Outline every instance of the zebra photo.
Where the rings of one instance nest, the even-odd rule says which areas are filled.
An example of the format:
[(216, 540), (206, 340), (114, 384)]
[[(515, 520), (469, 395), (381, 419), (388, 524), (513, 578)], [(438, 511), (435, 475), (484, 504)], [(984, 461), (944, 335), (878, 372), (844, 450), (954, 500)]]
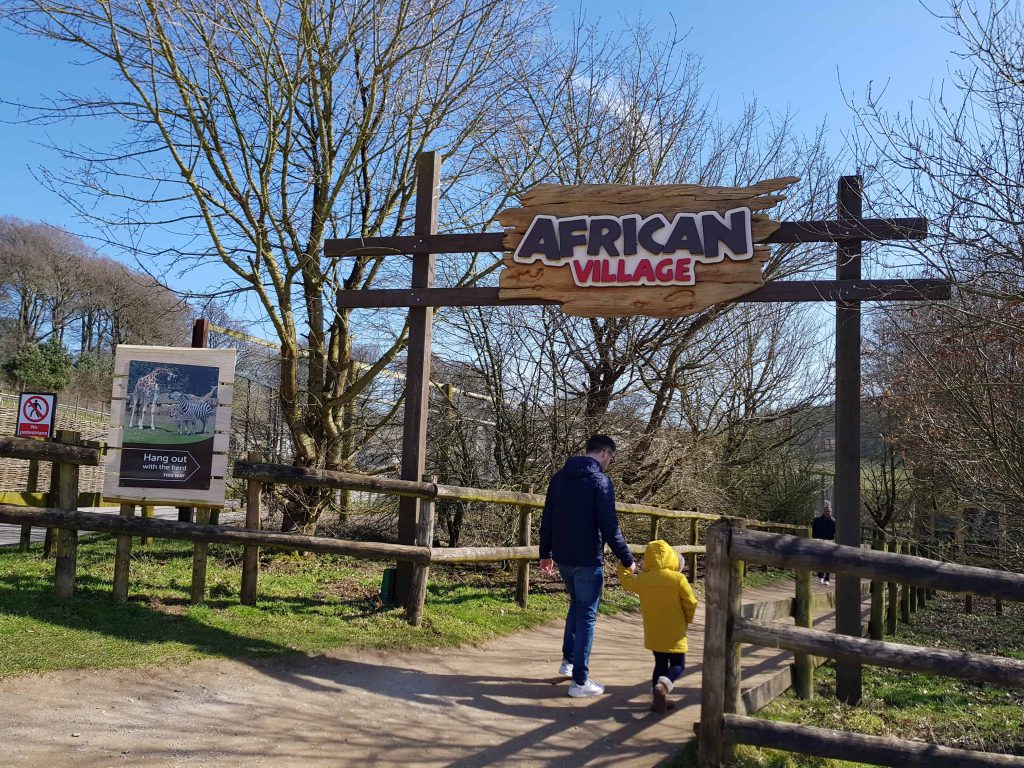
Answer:
[(173, 417), (178, 423), (177, 434), (206, 434), (208, 425), (212, 428), (212, 418), (215, 412), (216, 402), (212, 391), (209, 395), (201, 397), (181, 392), (173, 392), (168, 396), (173, 405)]

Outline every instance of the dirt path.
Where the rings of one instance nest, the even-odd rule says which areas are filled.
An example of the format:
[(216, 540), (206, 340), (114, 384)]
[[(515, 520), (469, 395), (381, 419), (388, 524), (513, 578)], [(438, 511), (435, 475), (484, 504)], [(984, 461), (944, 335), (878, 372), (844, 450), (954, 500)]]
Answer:
[[(567, 698), (567, 682), (555, 675), (560, 656), (561, 626), (546, 626), (477, 647), (441, 652), (388, 653), (343, 650), (284, 663), (205, 661), (177, 668), (107, 671), (71, 671), (0, 681), (0, 764), (11, 766), (354, 766), (612, 766), (648, 768), (682, 748), (699, 716), (700, 658), (704, 616), (700, 610), (691, 631), (686, 673), (677, 686), (678, 708), (664, 716), (649, 712), (651, 655), (643, 649), (639, 615), (600, 617), (591, 664), (592, 677), (608, 686), (605, 696), (580, 701)], [(760, 649), (744, 658), (744, 686), (769, 676), (788, 662), (788, 653)], [(746, 592), (745, 601), (784, 596), (787, 589)]]

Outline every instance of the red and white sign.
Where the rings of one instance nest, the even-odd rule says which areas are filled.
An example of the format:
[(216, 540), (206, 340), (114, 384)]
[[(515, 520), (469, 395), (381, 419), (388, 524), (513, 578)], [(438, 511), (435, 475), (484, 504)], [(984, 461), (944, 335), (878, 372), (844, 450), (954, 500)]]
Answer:
[(56, 403), (56, 394), (50, 393), (21, 393), (16, 431), (16, 436), (23, 437), (35, 437), (50, 438), (52, 434)]

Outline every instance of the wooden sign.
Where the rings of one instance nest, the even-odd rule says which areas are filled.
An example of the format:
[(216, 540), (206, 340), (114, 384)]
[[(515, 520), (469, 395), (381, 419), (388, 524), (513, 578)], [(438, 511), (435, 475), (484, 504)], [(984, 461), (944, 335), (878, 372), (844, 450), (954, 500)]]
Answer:
[(126, 502), (221, 508), (224, 504), (234, 371), (235, 350), (121, 345), (116, 347), (110, 433), (105, 464), (104, 499)]
[(619, 185), (539, 186), (523, 195), (520, 208), (504, 210), (496, 217), (506, 229), (504, 241), (507, 252), (499, 282), (499, 298), (556, 300), (567, 314), (584, 317), (644, 316), (673, 317), (691, 314), (758, 289), (763, 285), (762, 267), (771, 253), (767, 245), (758, 245), (781, 226), (763, 213), (785, 198), (780, 193), (799, 179), (789, 177), (764, 181), (749, 187), (706, 187), (695, 185), (631, 186)]

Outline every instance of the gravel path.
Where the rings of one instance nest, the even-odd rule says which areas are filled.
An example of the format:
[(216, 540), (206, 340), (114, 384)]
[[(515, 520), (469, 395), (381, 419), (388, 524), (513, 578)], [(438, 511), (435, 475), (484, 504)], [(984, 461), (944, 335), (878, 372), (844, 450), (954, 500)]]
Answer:
[[(683, 747), (699, 715), (700, 658), (704, 616), (701, 608), (691, 629), (687, 669), (674, 694), (680, 706), (663, 716), (649, 711), (651, 654), (643, 649), (639, 615), (600, 616), (590, 672), (608, 688), (604, 696), (579, 701), (566, 697), (568, 683), (557, 676), (561, 626), (550, 625), (477, 646), (455, 650), (402, 653), (344, 650), (282, 662), (203, 661), (182, 667), (103, 671), (67, 671), (0, 681), (0, 764), (7, 766), (317, 766), (607, 766), (649, 768)], [(760, 649), (745, 658), (744, 686), (775, 673), (790, 657), (783, 652)], [(789, 590), (777, 589), (745, 594), (745, 602), (785, 595)]]

